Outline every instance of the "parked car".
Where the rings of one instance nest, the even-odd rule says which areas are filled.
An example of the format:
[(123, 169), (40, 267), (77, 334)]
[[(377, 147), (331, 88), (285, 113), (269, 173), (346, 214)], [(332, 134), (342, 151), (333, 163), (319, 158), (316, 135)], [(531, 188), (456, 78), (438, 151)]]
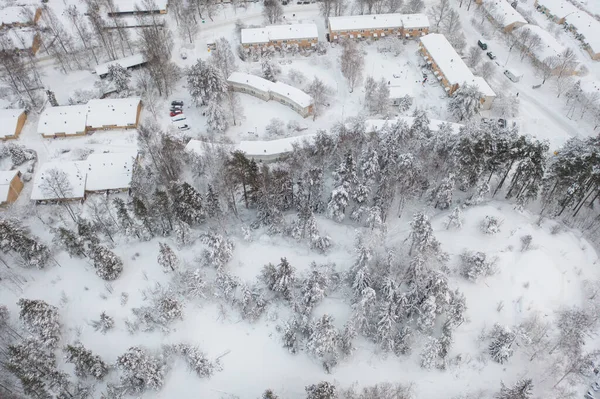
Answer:
[(183, 113), (183, 111), (179, 109), (175, 110), (174, 110), (170, 112), (170, 116), (173, 117), (174, 117)]
[(171, 121), (174, 123), (180, 121), (186, 120), (186, 118), (184, 114), (182, 113), (180, 114), (175, 116), (171, 118)]
[(496, 57), (491, 51), (486, 53), (488, 57), (492, 60), (496, 59)]
[(598, 382), (594, 382), (591, 386), (594, 391), (599, 391), (600, 389), (600, 384)]
[(183, 131), (191, 130), (190, 129), (190, 127), (186, 124), (181, 125), (177, 126), (178, 130)]
[(183, 101), (177, 100), (173, 100), (175, 101), (172, 101), (171, 105), (174, 106), (181, 106), (181, 108), (184, 104)]
[(514, 82), (518, 82), (520, 79), (511, 72), (509, 70), (505, 70), (504, 73), (504, 75), (512, 81)]
[(486, 43), (485, 43), (480, 40), (478, 42), (478, 46), (483, 50), (487, 50), (488, 47)]
[(592, 392), (593, 391), (589, 391), (583, 396), (587, 399), (595, 399), (595, 397)]
[(185, 51), (181, 51), (180, 54), (181, 58), (185, 60), (186, 58), (187, 60), (187, 53)]

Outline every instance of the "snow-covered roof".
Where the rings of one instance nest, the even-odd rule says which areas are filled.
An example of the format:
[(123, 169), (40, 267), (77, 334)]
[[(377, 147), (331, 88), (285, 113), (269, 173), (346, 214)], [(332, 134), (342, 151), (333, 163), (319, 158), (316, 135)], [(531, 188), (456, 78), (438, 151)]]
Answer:
[(131, 186), (132, 175), (135, 162), (137, 158), (137, 152), (129, 152), (125, 153), (112, 153), (90, 154), (86, 161), (86, 168), (87, 178), (85, 186), (85, 191), (98, 191), (118, 189), (125, 189)]
[(37, 7), (31, 6), (11, 6), (0, 9), (0, 25), (24, 24), (32, 22), (36, 12)]
[(585, 11), (578, 11), (566, 16), (566, 22), (576, 28), (577, 33), (583, 35), (583, 41), (590, 46), (594, 53), (600, 53), (600, 21), (597, 20)]
[[(404, 122), (410, 127), (413, 123), (416, 117), (400, 116), (400, 117), (393, 119), (386, 120), (380, 119), (365, 120), (365, 128), (367, 133), (379, 131), (386, 126), (391, 126), (398, 122), (399, 120)], [(429, 128), (433, 131), (438, 131), (441, 124), (449, 124), (452, 128), (453, 133), (457, 134), (464, 125), (455, 123), (432, 119), (430, 119), (430, 123)]]
[(302, 143), (305, 140), (312, 141), (316, 134), (309, 134), (307, 135), (267, 141), (241, 141), (238, 148), (248, 156), (250, 157), (257, 156), (274, 156), (287, 153), (293, 151), (293, 145)]
[(258, 90), (262, 91), (266, 93), (270, 91), (273, 85), (272, 82), (255, 75), (248, 74), (240, 72), (233, 72), (227, 80), (229, 83), (233, 83), (247, 85)]
[(19, 118), (25, 110), (23, 109), (0, 109), (0, 138), (4, 138), (8, 136), (13, 136), (15, 133)]
[(269, 43), (269, 41), (288, 40), (311, 39), (318, 39), (318, 33), (317, 26), (313, 23), (308, 23), (306, 24), (274, 25), (262, 27), (263, 28), (250, 28), (241, 30), (241, 44)]
[(225, 144), (211, 143), (199, 140), (191, 139), (187, 144), (185, 148), (185, 152), (193, 153), (199, 155), (203, 155), (207, 151), (215, 151), (222, 149), (228, 151), (235, 151), (237, 146)]
[(129, 28), (152, 26), (156, 25), (159, 26), (165, 26), (165, 14), (153, 14), (150, 18), (150, 16), (139, 18), (138, 16), (120, 15), (106, 19), (104, 29)]
[(482, 5), (487, 12), (491, 14), (495, 20), (502, 23), (503, 27), (509, 26), (515, 23), (527, 24), (527, 20), (515, 9), (511, 5), (508, 1), (504, 0), (484, 0)]
[[(86, 171), (87, 161), (66, 162), (62, 161), (53, 161), (44, 163), (40, 166), (34, 180), (31, 199), (35, 200), (82, 199), (85, 195)], [(59, 175), (53, 175), (51, 171), (58, 170)]]
[(286, 98), (294, 102), (304, 108), (310, 106), (313, 102), (312, 97), (301, 90), (281, 82), (275, 82), (271, 87), (270, 91)]
[(73, 105), (69, 106), (47, 107), (41, 115), (38, 124), (38, 133), (44, 135), (52, 135), (62, 133), (68, 135), (72, 135), (85, 132), (86, 128), (87, 109), (87, 105)]
[(7, 50), (17, 49), (22, 50), (32, 49), (33, 44), (36, 34), (35, 30), (28, 28), (12, 28), (2, 31), (0, 34), (10, 42), (10, 48), (7, 48)]
[(139, 97), (130, 97), (132, 98), (109, 99), (92, 99), (87, 104), (87, 119), (86, 126), (93, 128), (101, 128), (105, 126), (116, 126), (123, 127), (136, 125), (138, 114), (138, 106), (141, 101)]
[(429, 34), (421, 37), (421, 42), (451, 85), (458, 84), (462, 84), (473, 80), (474, 75), (443, 34)]
[(9, 171), (0, 171), (0, 203), (7, 202), (10, 189), (10, 184), (13, 179), (19, 172), (18, 170), (13, 170)]
[(332, 31), (345, 31), (361, 29), (374, 29), (397, 28), (404, 27), (410, 29), (421, 28), (425, 28), (429, 27), (429, 22), (428, 17), (424, 14), (404, 14), (394, 13), (392, 14), (360, 15), (351, 16), (329, 17), (329, 26)]
[(544, 29), (536, 25), (527, 24), (517, 29), (521, 30), (528, 30), (532, 33), (540, 37), (542, 43), (535, 50), (535, 57), (540, 61), (541, 61), (550, 56), (557, 56), (564, 50), (564, 46), (558, 42), (554, 36)]
[(156, 6), (151, 9), (147, 9), (145, 6), (145, 2), (141, 0), (113, 0), (115, 7), (116, 12), (132, 12), (136, 11), (136, 5), (143, 11), (154, 11), (167, 10), (168, 0), (155, 0), (150, 3)]
[(580, 85), (583, 92), (588, 93), (596, 93), (600, 96), (600, 81), (596, 80), (591, 80), (593, 81), (586, 80), (588, 81), (581, 81)]
[(138, 53), (130, 56), (113, 61), (98, 65), (95, 69), (96, 72), (99, 76), (107, 74), (109, 71), (109, 67), (118, 64), (124, 68), (128, 68), (136, 66), (142, 64), (146, 62), (146, 57), (142, 54)]
[(478, 87), (479, 91), (481, 92), (484, 97), (496, 97), (496, 94), (483, 77), (475, 76), (474, 76), (471, 82), (468, 82), (468, 84), (474, 85)]
[(563, 18), (570, 13), (578, 12), (580, 10), (568, 0), (537, 0), (538, 4), (548, 9), (551, 13), (559, 18)]

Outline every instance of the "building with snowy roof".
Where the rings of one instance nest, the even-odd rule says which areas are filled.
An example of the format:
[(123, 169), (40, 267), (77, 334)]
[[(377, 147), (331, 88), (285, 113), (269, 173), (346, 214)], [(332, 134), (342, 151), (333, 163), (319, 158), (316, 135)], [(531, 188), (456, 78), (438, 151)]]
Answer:
[(568, 0), (535, 0), (535, 7), (549, 18), (560, 24), (564, 23), (565, 17), (571, 14), (578, 12), (580, 10)]
[(393, 13), (391, 14), (361, 15), (349, 16), (329, 17), (328, 21), (329, 41), (336, 41), (342, 38), (360, 39), (363, 38), (380, 38), (388, 36), (400, 36), (404, 38), (413, 38), (425, 35), (429, 32), (430, 23), (426, 14), (405, 14)]
[(87, 174), (85, 161), (73, 161), (69, 162), (61, 161), (54, 161), (41, 164), (38, 168), (33, 184), (31, 199), (35, 201), (62, 201), (83, 200), (85, 197), (85, 186)]
[(317, 26), (313, 23), (308, 23), (304, 24), (274, 25), (257, 28), (249, 28), (241, 30), (241, 43), (244, 48), (257, 47), (261, 47), (272, 46), (282, 48), (289, 46), (297, 45), (302, 48), (309, 48), (318, 44), (318, 33)]
[(13, 28), (0, 31), (0, 50), (6, 51), (29, 52), (34, 55), (35, 55), (39, 49), (41, 44), (40, 34), (31, 28)]
[(434, 74), (448, 95), (453, 95), (460, 86), (465, 84), (476, 85), (482, 93), (481, 104), (483, 109), (489, 109), (496, 95), (487, 82), (482, 78), (476, 77), (462, 59), (445, 37), (443, 34), (430, 34), (421, 38), (419, 45), (422, 57), (431, 68)]
[(133, 171), (137, 163), (138, 156), (137, 152), (127, 152), (123, 153), (112, 153), (90, 154), (86, 160), (87, 175), (85, 189), (85, 193), (94, 193), (110, 191), (121, 191), (128, 190), (131, 186)]
[(133, 69), (137, 68), (146, 64), (147, 60), (143, 54), (138, 53), (127, 57), (105, 63), (98, 65), (95, 69), (96, 74), (101, 78), (103, 78), (107, 76), (109, 72), (109, 67), (113, 66), (118, 64), (119, 65), (126, 69)]
[(263, 141), (241, 141), (238, 147), (238, 150), (244, 153), (247, 157), (256, 161), (268, 162), (272, 162), (293, 151), (294, 145), (299, 145), (304, 142), (311, 142), (314, 138), (316, 134), (308, 134), (308, 135), (292, 137), (282, 139)]
[(17, 170), (13, 170), (9, 171), (0, 171), (0, 206), (5, 206), (9, 204), (14, 203), (20, 194), (24, 186), (24, 184), (21, 178), (21, 172)]
[(30, 5), (25, 5), (23, 6), (10, 6), (0, 9), (0, 29), (31, 26), (36, 24), (41, 16), (42, 8)]
[(155, 0), (151, 2), (145, 2), (142, 0), (113, 0), (114, 8), (109, 9), (108, 16), (112, 17), (129, 16), (139, 14), (166, 14), (168, 7), (168, 0)]
[(274, 100), (279, 102), (291, 108), (304, 117), (309, 116), (313, 111), (313, 99), (303, 91), (296, 88), (280, 82), (272, 82), (254, 75), (238, 72), (234, 72), (229, 77), (227, 81), (231, 88), (235, 91), (249, 94), (262, 99), (265, 101)]
[(11, 139), (15, 139), (19, 137), (26, 120), (27, 116), (25, 109), (0, 109), (0, 140), (3, 141)]
[(505, 32), (509, 32), (528, 23), (522, 15), (506, 0), (477, 0), (477, 2), (487, 15), (492, 22), (502, 27)]
[(585, 50), (589, 53), (591, 58), (595, 60), (600, 60), (600, 22), (585, 11), (579, 11), (566, 16), (565, 20), (565, 24), (567, 28), (575, 33), (577, 38), (582, 42)]
[(141, 111), (141, 99), (138, 97), (130, 98), (108, 99), (95, 99), (91, 100), (86, 104), (87, 112), (86, 127), (87, 131), (118, 129), (132, 129), (137, 128)]
[(72, 105), (70, 106), (47, 107), (42, 113), (39, 119), (37, 132), (46, 138), (53, 138), (71, 136), (81, 136), (86, 134), (87, 105)]

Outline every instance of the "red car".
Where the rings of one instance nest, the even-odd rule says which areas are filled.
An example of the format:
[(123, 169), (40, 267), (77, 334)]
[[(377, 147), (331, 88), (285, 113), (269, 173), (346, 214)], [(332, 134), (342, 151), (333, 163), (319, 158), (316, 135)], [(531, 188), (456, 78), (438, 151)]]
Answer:
[(178, 110), (170, 112), (170, 116), (173, 117), (177, 115), (181, 114), (184, 112), (181, 110)]

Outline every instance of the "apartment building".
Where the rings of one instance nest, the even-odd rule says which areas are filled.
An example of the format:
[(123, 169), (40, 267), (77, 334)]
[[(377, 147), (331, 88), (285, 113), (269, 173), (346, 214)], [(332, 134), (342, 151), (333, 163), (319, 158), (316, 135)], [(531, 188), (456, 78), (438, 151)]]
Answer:
[(424, 14), (401, 14), (396, 13), (392, 14), (362, 15), (333, 17), (328, 18), (329, 41), (336, 41), (342, 38), (359, 39), (368, 38), (372, 38), (376, 39), (388, 36), (398, 36), (409, 39), (423, 36), (429, 32), (429, 22), (428, 17)]
[(248, 49), (253, 47), (257, 48), (273, 46), (279, 48), (296, 45), (301, 48), (310, 48), (314, 46), (318, 43), (318, 33), (317, 26), (313, 23), (305, 24), (275, 25), (258, 28), (249, 28), (241, 30), (241, 43), (244, 48)]

